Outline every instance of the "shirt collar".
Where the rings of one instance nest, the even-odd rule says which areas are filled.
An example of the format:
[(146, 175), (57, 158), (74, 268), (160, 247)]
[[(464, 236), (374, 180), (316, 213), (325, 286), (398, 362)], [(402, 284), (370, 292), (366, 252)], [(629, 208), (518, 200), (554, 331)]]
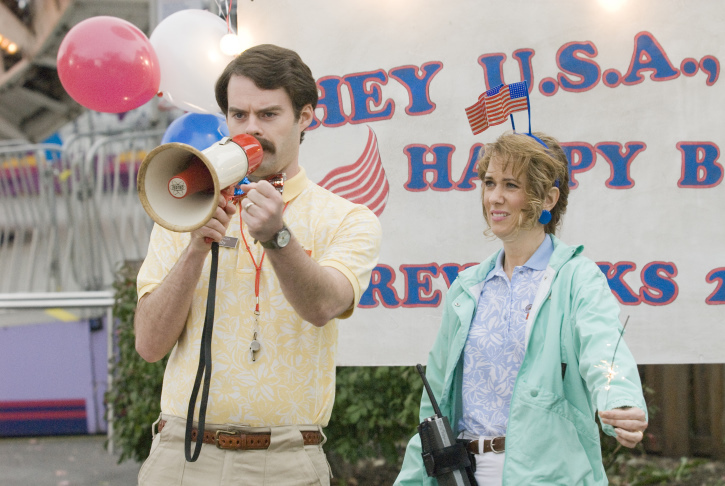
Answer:
[(533, 255), (529, 259), (524, 266), (532, 269), (533, 270), (545, 270), (552, 255), (554, 249), (552, 241), (549, 235), (546, 233), (544, 240)]
[[(554, 250), (553, 244), (550, 236), (547, 234), (543, 241), (535, 252), (523, 266), (531, 269), (537, 271), (545, 270), (552, 255)], [(504, 275), (503, 263), (504, 259), (504, 250), (502, 249), (499, 253), (495, 265), (493, 269), (486, 278), (487, 281), (496, 276)]]
[(290, 201), (300, 194), (308, 184), (308, 180), (305, 169), (300, 166), (297, 174), (291, 178), (287, 179), (284, 184), (283, 194), (283, 201), (286, 203)]

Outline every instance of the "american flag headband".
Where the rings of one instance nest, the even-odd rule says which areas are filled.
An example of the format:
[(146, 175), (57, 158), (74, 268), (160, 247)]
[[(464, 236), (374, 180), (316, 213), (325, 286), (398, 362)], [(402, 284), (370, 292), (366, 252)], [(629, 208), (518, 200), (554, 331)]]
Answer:
[(465, 110), (474, 135), (481, 133), (491, 126), (497, 125), (505, 122), (508, 116), (512, 124), (512, 128), (516, 134), (513, 113), (526, 110), (528, 114), (529, 123), (528, 132), (523, 134), (532, 138), (548, 149), (547, 145), (539, 138), (534, 135), (531, 130), (531, 118), (528, 85), (526, 81), (509, 84), (502, 84), (486, 91), (479, 96), (477, 102)]

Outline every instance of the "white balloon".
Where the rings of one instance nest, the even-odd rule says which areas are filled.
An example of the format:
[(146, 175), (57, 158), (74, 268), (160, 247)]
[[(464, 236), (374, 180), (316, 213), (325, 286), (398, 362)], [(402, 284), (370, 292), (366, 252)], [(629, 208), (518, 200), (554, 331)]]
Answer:
[(161, 77), (159, 91), (163, 93), (163, 97), (176, 107), (189, 112), (211, 114), (220, 112), (215, 96), (214, 87), (217, 79), (227, 65), (234, 57), (223, 53), (220, 48), (220, 39), (228, 33), (226, 22), (219, 17), (205, 10), (188, 9), (176, 12), (161, 21), (152, 33), (149, 39), (158, 57)]

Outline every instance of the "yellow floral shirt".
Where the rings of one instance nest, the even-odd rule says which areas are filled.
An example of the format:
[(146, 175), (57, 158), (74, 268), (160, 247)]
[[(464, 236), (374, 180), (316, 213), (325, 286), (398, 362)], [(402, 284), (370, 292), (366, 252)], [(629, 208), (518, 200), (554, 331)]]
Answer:
[[(258, 340), (262, 348), (252, 363), (249, 350), (254, 331), (255, 269), (240, 234), (239, 212), (236, 212), (226, 234), (239, 239), (236, 248), (220, 247), (212, 344), (213, 365), (206, 419), (208, 423), (265, 426), (300, 424), (327, 425), (333, 407), (335, 387), (335, 360), (337, 345), (337, 319), (320, 328), (304, 321), (285, 298), (271, 264), (265, 261), (262, 266), (259, 299), (260, 311)], [(320, 265), (335, 268), (348, 278), (354, 290), (354, 305), (339, 318), (349, 318), (369, 283), (372, 270), (377, 262), (381, 239), (380, 223), (373, 213), (364, 206), (356, 205), (321, 188), (307, 178), (302, 168), (299, 173), (285, 183), (283, 197), (288, 204), (284, 214), (285, 223), (310, 256)], [(195, 290), (190, 315), (177, 343), (171, 352), (164, 376), (161, 406), (162, 413), (186, 417), (188, 404), (197, 370), (209, 281), (210, 253)], [(190, 233), (175, 233), (156, 225), (153, 230), (147, 256), (138, 275), (139, 299), (156, 288), (169, 272), (189, 242)], [(253, 240), (244, 224), (245, 238), (258, 265), (264, 249)], [(199, 403), (195, 408), (198, 419)]]

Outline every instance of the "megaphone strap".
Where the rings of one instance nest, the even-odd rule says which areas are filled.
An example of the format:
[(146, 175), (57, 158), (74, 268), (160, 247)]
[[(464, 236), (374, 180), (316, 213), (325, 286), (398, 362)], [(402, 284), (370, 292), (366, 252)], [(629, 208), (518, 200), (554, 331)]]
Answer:
[[(219, 243), (213, 242), (211, 248), (212, 259), (210, 271), (206, 313), (202, 334), (201, 345), (198, 369), (189, 403), (186, 422), (185, 441), (185, 457), (188, 462), (195, 462), (199, 455), (203, 441), (206, 412), (212, 368), (212, 361), (211, 346), (214, 315), (216, 282), (217, 278)], [(191, 454), (191, 447), (193, 428), (193, 420), (196, 401), (201, 383), (202, 375), (204, 380), (200, 405), (196, 441), (193, 454)]]

